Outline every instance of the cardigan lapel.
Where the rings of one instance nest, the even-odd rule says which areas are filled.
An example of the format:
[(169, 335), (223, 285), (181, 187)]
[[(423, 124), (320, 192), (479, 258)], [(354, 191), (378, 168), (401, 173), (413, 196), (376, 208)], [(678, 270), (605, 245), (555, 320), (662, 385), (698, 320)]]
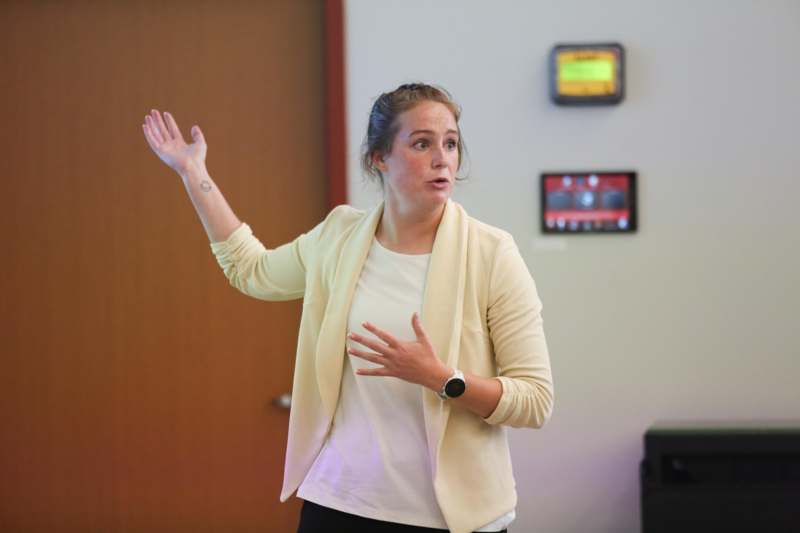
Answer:
[[(459, 204), (448, 200), (435, 238), (426, 281), (421, 321), (438, 357), (451, 368), (457, 368), (459, 358), (466, 268), (468, 233), (468, 222), (466, 214)], [(431, 464), (436, 466), (439, 448), (450, 411), (448, 402), (444, 402), (432, 391), (423, 388), (423, 407)]]
[(330, 283), (330, 291), (317, 343), (315, 363), (316, 371), (324, 418), (329, 425), (333, 418), (338, 401), (344, 360), (348, 314), (356, 286), (383, 211), (383, 201), (361, 219), (346, 238), (340, 249), (336, 267)]

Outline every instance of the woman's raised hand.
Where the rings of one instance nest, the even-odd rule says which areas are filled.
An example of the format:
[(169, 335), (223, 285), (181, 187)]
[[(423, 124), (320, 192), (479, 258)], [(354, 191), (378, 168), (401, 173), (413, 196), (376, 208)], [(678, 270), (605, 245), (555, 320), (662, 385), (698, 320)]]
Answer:
[(207, 146), (203, 135), (198, 125), (193, 126), (190, 131), (193, 142), (189, 144), (186, 143), (174, 118), (167, 112), (161, 113), (154, 109), (145, 118), (143, 129), (145, 137), (151, 148), (162, 161), (182, 176), (193, 166), (200, 167), (204, 166), (206, 156)]

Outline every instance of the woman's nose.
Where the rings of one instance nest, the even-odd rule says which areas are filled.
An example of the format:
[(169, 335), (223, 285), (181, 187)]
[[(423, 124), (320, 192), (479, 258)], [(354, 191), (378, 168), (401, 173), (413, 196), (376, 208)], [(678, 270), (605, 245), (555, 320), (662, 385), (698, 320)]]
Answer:
[(446, 159), (444, 150), (440, 146), (440, 148), (434, 150), (432, 154), (432, 165), (434, 168), (438, 168), (446, 166)]

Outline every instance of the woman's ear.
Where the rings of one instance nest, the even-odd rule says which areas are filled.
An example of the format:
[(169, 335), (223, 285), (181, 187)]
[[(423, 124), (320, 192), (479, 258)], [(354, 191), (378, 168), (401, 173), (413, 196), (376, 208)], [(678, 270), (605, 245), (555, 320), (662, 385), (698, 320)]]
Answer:
[(372, 155), (372, 161), (374, 168), (378, 169), (381, 173), (385, 173), (386, 169), (386, 165), (384, 159), (384, 155), (378, 152), (374, 152)]

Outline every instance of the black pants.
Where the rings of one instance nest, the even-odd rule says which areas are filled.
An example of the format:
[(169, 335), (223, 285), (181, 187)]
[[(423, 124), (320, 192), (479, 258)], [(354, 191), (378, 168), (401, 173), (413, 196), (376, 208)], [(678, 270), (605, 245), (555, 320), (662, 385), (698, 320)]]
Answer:
[[(346, 513), (318, 505), (309, 501), (304, 501), (301, 512), (300, 522), (297, 533), (338, 533), (342, 532), (355, 533), (448, 533), (448, 530), (422, 527), (376, 520)], [(506, 529), (498, 533), (507, 533)]]

